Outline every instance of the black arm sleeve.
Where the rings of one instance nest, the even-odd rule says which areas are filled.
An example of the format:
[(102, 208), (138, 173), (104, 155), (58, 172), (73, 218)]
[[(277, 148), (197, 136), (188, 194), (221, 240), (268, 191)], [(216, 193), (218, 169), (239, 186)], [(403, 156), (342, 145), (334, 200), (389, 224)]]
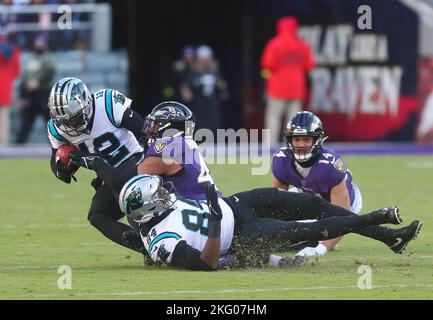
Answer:
[(71, 178), (73, 174), (77, 171), (79, 167), (75, 165), (70, 164), (69, 166), (65, 168), (60, 166), (57, 166), (56, 161), (56, 155), (57, 149), (52, 148), (52, 153), (50, 161), (50, 166), (53, 173), (56, 177), (64, 182), (69, 184), (71, 182)]
[(190, 246), (183, 240), (178, 243), (175, 248), (173, 254), (172, 260), (170, 264), (172, 266), (179, 267), (191, 270), (198, 271), (212, 271), (217, 269), (212, 268), (203, 262), (200, 257), (201, 252), (198, 250)]
[(95, 161), (94, 169), (98, 176), (113, 190), (117, 193), (121, 193), (120, 192), (123, 186), (127, 181), (137, 174), (137, 166), (127, 166), (124, 168), (116, 168), (112, 166), (102, 159)]
[(50, 161), (50, 166), (53, 173), (57, 178), (57, 169), (58, 171), (55, 159), (55, 154), (56, 156), (57, 149), (52, 148), (52, 153)]
[(140, 141), (141, 137), (143, 134), (144, 123), (145, 121), (143, 117), (132, 109), (128, 108), (124, 113), (122, 119), (121, 126), (127, 129), (132, 132), (138, 141)]

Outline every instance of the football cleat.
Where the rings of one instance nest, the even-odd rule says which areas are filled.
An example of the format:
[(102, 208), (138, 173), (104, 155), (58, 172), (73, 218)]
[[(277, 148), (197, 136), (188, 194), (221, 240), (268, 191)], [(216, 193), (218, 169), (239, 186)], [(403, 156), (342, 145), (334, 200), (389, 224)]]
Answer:
[(419, 233), (422, 226), (422, 221), (416, 220), (409, 225), (405, 227), (398, 229), (392, 231), (394, 238), (391, 243), (387, 244), (389, 248), (395, 252), (395, 253), (402, 254), (406, 247), (408, 243), (412, 240), (416, 238)]
[(281, 268), (292, 268), (301, 267), (309, 264), (309, 260), (307, 257), (301, 256), (289, 257), (285, 256), (279, 261), (278, 266)]

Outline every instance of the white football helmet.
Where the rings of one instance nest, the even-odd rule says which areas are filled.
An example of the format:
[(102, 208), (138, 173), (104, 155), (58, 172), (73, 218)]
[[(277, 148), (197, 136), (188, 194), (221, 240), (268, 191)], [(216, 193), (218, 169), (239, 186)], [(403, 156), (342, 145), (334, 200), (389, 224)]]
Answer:
[(153, 175), (148, 175), (144, 174), (135, 176), (125, 183), (119, 195), (119, 206), (124, 213), (138, 223), (144, 223), (155, 217), (159, 216), (173, 205), (174, 202), (171, 200), (169, 192), (164, 188), (162, 186), (163, 181), (161, 177)]
[(49, 96), (48, 105), (50, 111), (50, 115), (60, 130), (71, 136), (77, 136), (83, 133), (88, 133), (90, 121), (93, 113), (92, 103), (93, 103), (91, 94), (84, 82), (76, 78), (69, 77), (59, 80), (52, 88)]

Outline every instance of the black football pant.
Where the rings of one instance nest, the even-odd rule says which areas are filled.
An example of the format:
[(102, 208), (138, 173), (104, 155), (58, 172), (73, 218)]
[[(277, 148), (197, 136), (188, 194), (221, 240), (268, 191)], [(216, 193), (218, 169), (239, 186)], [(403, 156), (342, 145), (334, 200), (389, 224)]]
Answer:
[[(124, 215), (121, 211), (118, 202), (118, 193), (113, 191), (108, 185), (104, 183), (98, 187), (92, 201), (88, 216), (88, 221), (106, 237), (118, 244), (133, 250), (137, 249), (130, 246), (122, 240), (122, 233), (133, 228), (130, 226), (119, 221)], [(122, 163), (119, 168), (124, 169), (132, 166), (136, 167), (138, 162), (141, 158), (142, 154), (137, 154)]]
[[(234, 239), (232, 248), (242, 264), (257, 265), (266, 264), (270, 253), (283, 243), (288, 241), (293, 244), (310, 240), (321, 240), (332, 239), (353, 232), (368, 236), (377, 240), (389, 239), (390, 228), (380, 227), (372, 215), (358, 216), (350, 211), (338, 206), (331, 204), (319, 197), (303, 193), (294, 193), (273, 188), (262, 188), (235, 194), (225, 199), (233, 210), (235, 222)], [(300, 223), (296, 220), (317, 219), (317, 222), (307, 223)]]

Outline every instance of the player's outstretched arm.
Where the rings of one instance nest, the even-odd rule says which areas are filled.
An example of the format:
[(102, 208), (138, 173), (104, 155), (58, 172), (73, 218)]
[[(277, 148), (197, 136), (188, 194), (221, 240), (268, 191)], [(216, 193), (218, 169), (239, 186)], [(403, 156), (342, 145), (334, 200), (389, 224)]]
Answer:
[(206, 196), (209, 209), (209, 214), (208, 235), (208, 239), (204, 248), (201, 254), (201, 258), (209, 267), (217, 268), (220, 255), (220, 244), (221, 246), (220, 237), (221, 229), (222, 211), (218, 203), (218, 196), (214, 185), (209, 186), (211, 187), (206, 186)]
[(175, 248), (173, 252), (173, 257), (170, 265), (173, 266), (195, 271), (209, 271), (216, 270), (215, 268), (210, 266), (202, 260), (200, 251), (187, 244), (187, 242), (183, 240), (178, 243)]
[(165, 158), (153, 156), (148, 156), (140, 163), (137, 169), (138, 174), (161, 175), (171, 176), (177, 173), (182, 169), (182, 165), (178, 164), (173, 160)]
[(204, 248), (202, 252), (188, 245), (186, 241), (180, 241), (176, 246), (173, 252), (173, 257), (170, 265), (185, 268), (191, 270), (199, 270), (204, 271), (217, 270), (220, 254), (220, 236), (222, 213), (221, 209), (218, 203), (218, 197), (214, 184), (206, 190), (207, 201), (209, 209), (208, 238)]

